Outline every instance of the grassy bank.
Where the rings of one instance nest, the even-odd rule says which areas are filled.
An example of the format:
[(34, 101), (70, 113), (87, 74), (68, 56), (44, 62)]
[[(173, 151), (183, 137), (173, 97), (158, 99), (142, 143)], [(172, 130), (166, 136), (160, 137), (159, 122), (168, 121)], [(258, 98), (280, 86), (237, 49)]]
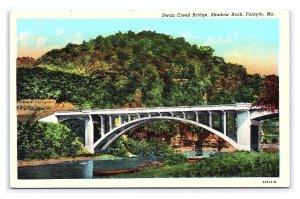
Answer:
[(202, 160), (194, 164), (184, 163), (176, 165), (167, 165), (162, 168), (158, 168), (152, 167), (146, 168), (139, 172), (130, 174), (124, 174), (111, 177), (128, 178), (149, 178), (158, 177), (162, 178), (167, 177), (279, 177), (279, 153), (261, 153), (239, 152), (233, 153), (223, 153), (217, 154), (207, 159)]

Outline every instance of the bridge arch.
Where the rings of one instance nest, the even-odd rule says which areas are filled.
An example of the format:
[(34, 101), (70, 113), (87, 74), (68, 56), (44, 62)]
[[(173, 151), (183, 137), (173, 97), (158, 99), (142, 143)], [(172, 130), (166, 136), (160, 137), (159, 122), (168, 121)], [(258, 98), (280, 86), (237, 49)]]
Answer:
[(207, 130), (212, 133), (222, 138), (236, 149), (240, 149), (237, 143), (233, 140), (227, 136), (220, 132), (206, 125), (190, 120), (176, 117), (162, 116), (153, 116), (151, 117), (146, 117), (137, 119), (123, 124), (110, 131), (94, 143), (93, 148), (94, 150), (99, 148), (100, 146), (100, 151), (104, 151), (117, 139), (130, 130), (142, 125), (143, 124), (148, 123), (152, 121), (163, 120), (170, 120), (183, 122), (197, 126)]

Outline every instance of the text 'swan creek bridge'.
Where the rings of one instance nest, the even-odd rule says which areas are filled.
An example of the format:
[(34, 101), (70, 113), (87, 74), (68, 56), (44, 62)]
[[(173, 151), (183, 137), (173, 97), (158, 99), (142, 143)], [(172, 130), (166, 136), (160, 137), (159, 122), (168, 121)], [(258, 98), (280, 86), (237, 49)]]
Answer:
[[(248, 103), (237, 103), (239, 104), (221, 105), (208, 105), (184, 107), (167, 107), (145, 108), (106, 109), (99, 110), (66, 111), (60, 112), (56, 112), (51, 115), (40, 119), (39, 121), (44, 122), (58, 123), (63, 121), (76, 119), (85, 121), (85, 148), (90, 152), (105, 152), (114, 141), (127, 132), (144, 124), (154, 121), (163, 120), (178, 121), (188, 123), (202, 128), (222, 138), (238, 150), (251, 150), (260, 151), (261, 129), (260, 121), (266, 119), (279, 116), (278, 110), (272, 111), (261, 110), (259, 107), (253, 107)], [(98, 123), (100, 127), (99, 138), (98, 140), (94, 140), (94, 123)], [(228, 118), (231, 118), (231, 132), (228, 132)]]

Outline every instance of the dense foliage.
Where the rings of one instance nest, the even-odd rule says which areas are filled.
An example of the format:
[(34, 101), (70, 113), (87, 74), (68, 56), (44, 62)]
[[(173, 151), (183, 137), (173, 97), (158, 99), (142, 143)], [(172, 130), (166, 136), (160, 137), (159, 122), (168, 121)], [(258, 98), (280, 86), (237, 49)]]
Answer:
[(17, 68), (18, 67), (29, 67), (29, 68), (35, 65), (36, 63), (35, 64), (35, 59), (31, 57), (27, 57), (29, 56), (25, 57), (18, 57), (16, 61)]
[(146, 168), (138, 173), (115, 176), (114, 177), (127, 177), (137, 178), (158, 177), (162, 178), (167, 177), (279, 177), (279, 157), (278, 153), (261, 153), (239, 152), (233, 153), (220, 153), (213, 156), (208, 159), (201, 160), (194, 164), (190, 164), (186, 163), (175, 165), (169, 165), (162, 168)]
[(257, 100), (256, 99), (256, 104), (265, 108), (266, 109), (271, 110), (278, 109), (279, 107), (279, 77), (275, 75), (271, 75), (264, 78), (263, 87), (261, 93), (261, 94)]
[(271, 144), (278, 144), (279, 140), (279, 118), (272, 118), (274, 119), (270, 119), (262, 121), (262, 143)]
[[(223, 58), (214, 56), (214, 50), (208, 46), (199, 46), (186, 42), (184, 38), (175, 38), (169, 35), (148, 31), (144, 31), (137, 33), (130, 31), (126, 33), (120, 32), (106, 37), (100, 36), (87, 42), (85, 41), (81, 44), (69, 44), (61, 49), (53, 49), (36, 60), (26, 57), (17, 59), (18, 64), (17, 73), (17, 100), (32, 99), (53, 99), (59, 104), (63, 102), (69, 102), (82, 109), (133, 107), (146, 107), (212, 104), (224, 104), (242, 102), (253, 102), (259, 99), (259, 104), (268, 104), (278, 97), (278, 92), (271, 96), (268, 101), (263, 101), (264, 97), (258, 97), (263, 87), (265, 96), (271, 90), (277, 76), (266, 78), (257, 74), (253, 75), (247, 74), (246, 68), (240, 65), (226, 62)], [(59, 149), (61, 147), (77, 147), (77, 141), (73, 145), (67, 142), (66, 146), (57, 146), (57, 143), (48, 141), (46, 136), (59, 136), (53, 139), (59, 141), (63, 144), (63, 137), (60, 131), (68, 132), (67, 135), (76, 140), (73, 133), (61, 127), (51, 127), (44, 124), (18, 126), (18, 148), (20, 148), (19, 158), (45, 158), (49, 156), (76, 154), (76, 150), (69, 153)], [(154, 137), (161, 137), (168, 143), (170, 138), (182, 130), (182, 126), (173, 122), (156, 122), (144, 126), (138, 130)], [(121, 140), (114, 153), (120, 156), (127, 154), (129, 144), (125, 145)], [(140, 152), (135, 151), (135, 153), (156, 153), (160, 151), (142, 143)], [(78, 135), (81, 127), (72, 122), (67, 124), (69, 128), (73, 128)], [(36, 155), (31, 145), (36, 146)], [(52, 132), (58, 130), (58, 135)], [(49, 132), (44, 135), (40, 132)], [(139, 144), (135, 142), (137, 149)], [(188, 130), (193, 131), (193, 127)]]
[(121, 138), (116, 141), (112, 147), (111, 152), (111, 154), (117, 156), (122, 157), (126, 157), (130, 154), (133, 154), (139, 156), (151, 157), (150, 156), (161, 158), (161, 161), (165, 164), (169, 165), (173, 165), (183, 163), (187, 161), (186, 157), (180, 153), (176, 153), (168, 144), (163, 141), (157, 139), (153, 139), (149, 141), (147, 141), (143, 140), (139, 141), (129, 138), (126, 136), (122, 136)]
[[(17, 73), (18, 82), (17, 89), (18, 100), (31, 98), (36, 99), (48, 98), (75, 103), (83, 108), (111, 108), (137, 105), (150, 106), (167, 106), (234, 103), (239, 102), (253, 102), (259, 94), (263, 79), (260, 75), (249, 75), (244, 67), (238, 64), (226, 63), (223, 58), (212, 55), (214, 51), (211, 47), (191, 45), (182, 38), (174, 38), (168, 35), (147, 31), (136, 33), (130, 31), (126, 33), (119, 33), (105, 37), (100, 36), (82, 44), (68, 44), (65, 48), (51, 50), (36, 61), (36, 67), (28, 68), (18, 68)], [(140, 97), (139, 104), (135, 104), (136, 95)]]
[(18, 124), (18, 133), (17, 137), (18, 147), (18, 159), (42, 159), (59, 157), (64, 156), (73, 156), (79, 153), (83, 146), (76, 134), (71, 131), (65, 126), (61, 124), (55, 124), (35, 122), (28, 122), (25, 124)]

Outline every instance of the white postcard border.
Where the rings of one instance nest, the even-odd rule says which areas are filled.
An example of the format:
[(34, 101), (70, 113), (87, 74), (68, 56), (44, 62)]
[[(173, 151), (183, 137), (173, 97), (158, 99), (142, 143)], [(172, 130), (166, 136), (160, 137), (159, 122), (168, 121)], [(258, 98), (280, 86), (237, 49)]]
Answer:
[[(259, 16), (247, 17), (245, 16), (237, 18), (278, 18), (280, 25), (279, 69), (280, 87), (280, 177), (272, 178), (254, 178), (250, 177), (246, 178), (239, 177), (229, 178), (156, 178), (147, 179), (143, 178), (125, 179), (72, 179), (64, 180), (60, 179), (50, 180), (21, 180), (17, 178), (17, 137), (16, 96), (16, 66), (17, 50), (16, 20), (22, 18), (115, 18), (161, 18), (162, 13), (166, 10), (158, 11), (149, 11), (145, 10), (133, 11), (122, 11), (122, 10), (94, 12), (86, 11), (51, 11), (47, 10), (43, 11), (29, 10), (23, 11), (13, 10), (10, 16), (10, 186), (13, 188), (139, 188), (192, 187), (290, 187), (290, 45), (289, 10), (251, 10), (250, 12), (257, 13), (261, 13), (273, 12), (274, 16)], [(208, 13), (215, 12), (249, 12), (245, 10), (207, 10), (195, 9), (195, 10)], [(194, 12), (190, 10), (171, 10), (167, 12), (177, 13), (182, 12)], [(264, 183), (267, 181), (277, 182), (275, 183)], [(221, 16), (216, 18), (230, 18)]]

